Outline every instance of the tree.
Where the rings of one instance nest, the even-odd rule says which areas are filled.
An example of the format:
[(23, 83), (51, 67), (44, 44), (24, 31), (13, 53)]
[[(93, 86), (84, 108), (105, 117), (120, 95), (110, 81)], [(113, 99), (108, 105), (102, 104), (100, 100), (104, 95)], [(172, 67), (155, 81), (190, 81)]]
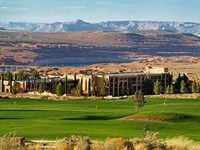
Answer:
[(99, 96), (105, 96), (106, 94), (107, 84), (104, 73), (103, 76), (99, 78), (98, 83), (98, 88)]
[(11, 81), (13, 80), (13, 76), (11, 72), (8, 72), (4, 74), (4, 80)]
[(172, 84), (170, 87), (170, 94), (174, 94), (175, 92), (174, 86)]
[(39, 91), (39, 93), (43, 93), (45, 89), (44, 81), (43, 83), (42, 81), (39, 85), (38, 93)]
[(56, 95), (58, 96), (62, 96), (63, 95), (62, 84), (60, 83), (56, 85)]
[(145, 102), (145, 99), (143, 94), (141, 90), (140, 91), (136, 91), (134, 97), (134, 105), (135, 103), (136, 112), (138, 112), (138, 109), (144, 106)]
[(17, 79), (20, 80), (26, 80), (27, 78), (27, 76), (24, 70), (23, 70), (19, 71), (19, 73), (17, 75)]
[(196, 81), (193, 81), (192, 84), (192, 93), (196, 93), (197, 91), (197, 85)]
[(197, 87), (196, 92), (199, 93), (200, 93), (200, 84), (198, 83), (197, 82)]
[(157, 80), (154, 84), (154, 93), (157, 95), (161, 94), (161, 83)]
[(56, 82), (53, 80), (52, 79), (51, 86), (51, 91), (50, 89), (51, 93), (55, 94), (56, 92)]
[(149, 95), (153, 94), (154, 86), (153, 81), (149, 78), (148, 77), (145, 81), (145, 94)]
[(189, 92), (190, 88), (190, 81), (186, 74), (185, 75), (184, 73), (182, 78), (185, 82), (186, 86), (186, 92)]
[(166, 89), (165, 94), (170, 94), (171, 93), (170, 88), (172, 86), (168, 85)]
[(181, 78), (180, 72), (175, 82), (175, 87), (176, 93), (180, 93), (181, 83), (182, 79)]
[(184, 93), (189, 90), (190, 87), (188, 86), (190, 86), (189, 79), (186, 74), (180, 75), (180, 72), (175, 82), (175, 87), (176, 93), (180, 93), (181, 92), (182, 93), (181, 89), (181, 85), (183, 82), (182, 81), (186, 82), (184, 83), (185, 85), (185, 92)]
[(75, 95), (77, 96), (81, 96), (82, 94), (82, 87), (81, 83), (78, 83), (77, 87), (76, 85)]
[(181, 90), (180, 88), (181, 92), (182, 93), (186, 93), (187, 91), (187, 89), (186, 84), (184, 80), (182, 80), (181, 83)]
[(95, 82), (92, 82), (92, 87), (91, 94), (92, 96), (96, 95), (96, 86)]
[(37, 70), (32, 68), (30, 72), (31, 76), (30, 74), (30, 79), (34, 80), (40, 78), (39, 73)]
[(13, 95), (17, 94), (16, 84), (14, 82), (14, 84), (11, 89), (11, 94)]
[(65, 94), (69, 93), (68, 92), (68, 86), (67, 81), (68, 83), (68, 78), (66, 74), (65, 79), (65, 86), (64, 84), (65, 88), (64, 86)]

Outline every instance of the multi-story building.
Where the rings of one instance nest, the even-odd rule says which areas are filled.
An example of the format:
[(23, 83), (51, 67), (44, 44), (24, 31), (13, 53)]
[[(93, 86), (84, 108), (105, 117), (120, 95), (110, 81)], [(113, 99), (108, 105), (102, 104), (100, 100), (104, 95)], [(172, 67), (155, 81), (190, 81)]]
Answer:
[(93, 74), (91, 70), (86, 70), (82, 71), (81, 70), (79, 74), (72, 75), (68, 75), (65, 77), (53, 77), (34, 80), (18, 81), (14, 80), (11, 84), (9, 81), (3, 81), (0, 77), (0, 92), (5, 92), (10, 93), (11, 91), (11, 87), (15, 84), (16, 86), (17, 84), (19, 89), (24, 92), (29, 92), (34, 90), (38, 88), (40, 83), (44, 81), (46, 89), (49, 92), (53, 92), (54, 94), (55, 84), (62, 82), (64, 86), (65, 85), (68, 85), (68, 89), (70, 87), (76, 88), (75, 87), (79, 84), (81, 88), (81, 92), (83, 95), (87, 95), (89, 96), (94, 94), (99, 95), (98, 93), (99, 91), (99, 87), (102, 86), (102, 77), (103, 79), (103, 86), (105, 89), (104, 96), (112, 96), (114, 97), (119, 96), (132, 95), (136, 92), (134, 91), (142, 90), (145, 94), (145, 89), (147, 85), (145, 84), (147, 79), (150, 79), (152, 83), (158, 80), (161, 84), (163, 88), (163, 90), (165, 90), (167, 86), (171, 84), (172, 80), (172, 75), (168, 72), (168, 68), (160, 67), (146, 67), (146, 69), (141, 71), (130, 72), (122, 73), (117, 73), (97, 74)]
[(58, 77), (48, 77), (39, 79), (31, 80), (28, 79), (24, 80), (20, 80), (14, 79), (11, 81), (4, 80), (3, 75), (1, 75), (0, 78), (0, 92), (9, 93), (13, 92), (12, 91), (12, 87), (16, 87), (14, 88), (18, 90), (18, 92), (22, 93), (31, 92), (39, 89), (39, 87), (41, 83), (44, 85), (45, 89), (45, 91), (52, 93), (55, 93), (55, 88), (57, 84), (61, 83), (64, 86), (62, 87), (67, 89), (62, 89), (66, 91), (67, 90), (71, 90), (67, 88), (75, 88), (77, 83), (77, 81), (73, 79), (67, 79), (67, 78), (62, 76)]
[(82, 90), (83, 94), (91, 95), (91, 91), (94, 90), (92, 86), (93, 83), (97, 85), (98, 85), (98, 79), (103, 77), (104, 76), (106, 83), (106, 95), (109, 95), (114, 97), (117, 96), (132, 95), (136, 92), (134, 91), (140, 90), (144, 91), (145, 89), (145, 82), (148, 77), (152, 82), (154, 82), (158, 80), (161, 84), (164, 90), (167, 86), (171, 84), (172, 79), (172, 75), (168, 72), (168, 68), (160, 67), (148, 67), (143, 71), (139, 71), (123, 73), (118, 73), (100, 74), (82, 74), (78, 76), (80, 82), (82, 86)]

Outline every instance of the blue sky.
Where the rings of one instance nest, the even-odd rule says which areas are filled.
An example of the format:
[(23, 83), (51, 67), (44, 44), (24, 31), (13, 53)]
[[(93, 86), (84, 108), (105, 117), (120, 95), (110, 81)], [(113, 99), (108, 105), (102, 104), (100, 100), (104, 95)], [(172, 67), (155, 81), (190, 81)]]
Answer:
[(8, 22), (9, 21), (32, 22), (60, 22), (71, 21), (75, 20), (80, 19), (91, 22), (96, 22), (118, 20), (125, 20), (160, 21), (177, 21), (200, 22), (200, 0), (0, 0), (0, 21)]

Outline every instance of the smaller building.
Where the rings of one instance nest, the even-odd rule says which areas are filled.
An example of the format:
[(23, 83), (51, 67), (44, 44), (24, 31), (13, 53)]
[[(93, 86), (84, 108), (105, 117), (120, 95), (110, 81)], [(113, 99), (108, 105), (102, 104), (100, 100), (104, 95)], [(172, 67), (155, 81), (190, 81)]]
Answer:
[(65, 77), (53, 77), (49, 78), (49, 77), (39, 79), (31, 80), (32, 79), (20, 80), (14, 79), (11, 81), (4, 80), (3, 74), (2, 76), (1, 74), (0, 81), (0, 92), (11, 93), (13, 86), (18, 93), (23, 93), (37, 91), (39, 90), (40, 84), (43, 84), (45, 92), (46, 91), (55, 94), (56, 85), (61, 84), (63, 88), (63, 93), (66, 94), (66, 92), (71, 90), (73, 87), (75, 90), (77, 83), (77, 81), (71, 78), (68, 79), (65, 75)]

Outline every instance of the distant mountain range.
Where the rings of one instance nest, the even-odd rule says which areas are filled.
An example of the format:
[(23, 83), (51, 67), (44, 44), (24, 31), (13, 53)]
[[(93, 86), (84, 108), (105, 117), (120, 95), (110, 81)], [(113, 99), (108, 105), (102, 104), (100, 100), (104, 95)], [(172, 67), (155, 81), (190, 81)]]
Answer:
[(188, 33), (196, 35), (200, 35), (200, 23), (184, 22), (169, 22), (149, 21), (111, 21), (96, 23), (91, 23), (85, 22), (81, 20), (76, 20), (78, 21), (70, 22), (65, 22), (45, 23), (38, 23), (18, 22), (7, 22), (9, 23), (0, 22), (0, 28), (10, 30), (20, 30), (34, 32), (66, 32), (87, 31), (131, 31), (129, 32), (144, 30), (167, 30), (179, 33)]

